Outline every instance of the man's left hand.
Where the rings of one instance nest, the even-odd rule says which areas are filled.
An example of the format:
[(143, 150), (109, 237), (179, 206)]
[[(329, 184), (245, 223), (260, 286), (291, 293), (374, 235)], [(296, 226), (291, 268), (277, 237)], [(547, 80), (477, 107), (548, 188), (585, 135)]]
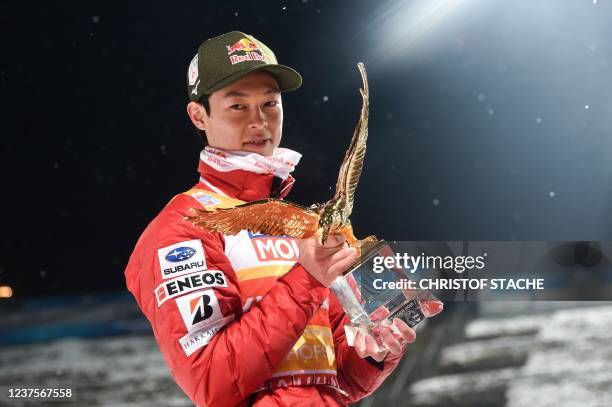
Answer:
[(358, 331), (355, 337), (354, 346), (356, 353), (362, 358), (370, 357), (379, 362), (383, 360), (389, 352), (395, 355), (401, 353), (405, 344), (414, 342), (416, 338), (416, 332), (400, 319), (395, 318), (392, 323), (393, 327), (383, 325), (379, 327), (385, 345), (385, 349), (381, 350), (372, 336)]

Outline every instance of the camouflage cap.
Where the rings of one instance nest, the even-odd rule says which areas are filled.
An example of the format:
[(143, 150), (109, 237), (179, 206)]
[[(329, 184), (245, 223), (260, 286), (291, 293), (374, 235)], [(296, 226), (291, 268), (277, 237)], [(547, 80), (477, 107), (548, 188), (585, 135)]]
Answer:
[(199, 46), (198, 51), (190, 63), (187, 74), (188, 93), (190, 101), (196, 101), (204, 95), (209, 95), (252, 72), (258, 70), (264, 70), (272, 74), (276, 78), (281, 91), (290, 91), (299, 88), (302, 82), (300, 74), (291, 68), (283, 65), (278, 64), (275, 54), (264, 44), (253, 36), (237, 31), (233, 31), (207, 40)]

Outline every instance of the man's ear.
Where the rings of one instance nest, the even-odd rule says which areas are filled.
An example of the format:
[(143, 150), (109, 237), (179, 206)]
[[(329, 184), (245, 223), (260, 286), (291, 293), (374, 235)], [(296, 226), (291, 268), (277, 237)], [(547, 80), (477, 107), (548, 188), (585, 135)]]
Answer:
[(205, 108), (200, 104), (196, 102), (190, 101), (187, 106), (187, 113), (195, 127), (201, 130), (206, 131), (207, 127), (207, 121), (208, 117), (206, 113)]

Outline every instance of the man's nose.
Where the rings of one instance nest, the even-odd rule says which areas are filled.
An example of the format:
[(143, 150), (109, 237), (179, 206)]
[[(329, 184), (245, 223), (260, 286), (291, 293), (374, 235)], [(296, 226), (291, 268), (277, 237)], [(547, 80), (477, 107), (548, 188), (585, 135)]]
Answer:
[(264, 112), (259, 108), (255, 108), (251, 110), (251, 113), (249, 119), (249, 126), (252, 128), (257, 128), (264, 127), (266, 124), (266, 120)]

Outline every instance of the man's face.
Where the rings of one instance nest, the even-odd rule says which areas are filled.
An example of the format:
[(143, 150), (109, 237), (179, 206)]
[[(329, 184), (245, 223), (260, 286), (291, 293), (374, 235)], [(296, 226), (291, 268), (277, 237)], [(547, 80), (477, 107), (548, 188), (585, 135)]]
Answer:
[[(280, 92), (276, 79), (270, 74), (264, 71), (256, 71), (225, 87), (211, 94), (209, 98), (210, 110), (210, 115), (200, 106), (203, 113), (201, 119), (201, 129), (206, 132), (208, 144), (212, 147), (228, 150), (238, 150), (252, 152), (265, 156), (272, 156), (281, 139), (283, 115)], [(192, 121), (199, 127), (192, 116)]]

